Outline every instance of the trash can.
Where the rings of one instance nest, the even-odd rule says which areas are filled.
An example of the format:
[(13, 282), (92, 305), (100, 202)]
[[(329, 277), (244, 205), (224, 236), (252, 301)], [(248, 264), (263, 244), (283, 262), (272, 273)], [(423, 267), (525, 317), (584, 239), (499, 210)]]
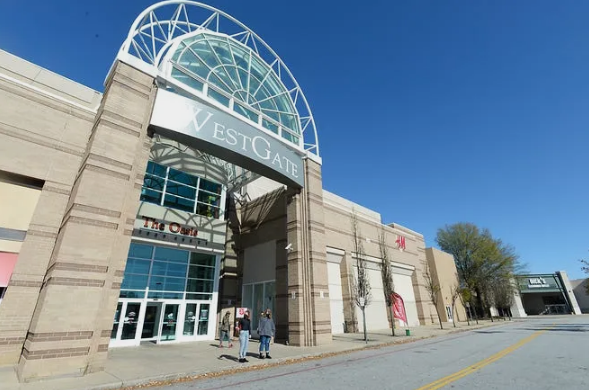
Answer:
[(411, 334), (410, 329), (407, 329), (405, 330), (406, 336), (410, 336)]

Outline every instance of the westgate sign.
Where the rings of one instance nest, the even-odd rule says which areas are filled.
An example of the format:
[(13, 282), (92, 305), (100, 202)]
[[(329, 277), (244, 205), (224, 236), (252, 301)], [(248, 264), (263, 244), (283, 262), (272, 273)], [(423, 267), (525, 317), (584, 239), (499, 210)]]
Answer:
[(158, 89), (151, 120), (151, 124), (158, 133), (203, 151), (287, 185), (294, 185), (301, 188), (304, 184), (302, 155), (293, 148), (289, 148), (286, 144), (280, 141), (249, 124), (227, 113), (198, 101), (184, 97), (163, 89)]

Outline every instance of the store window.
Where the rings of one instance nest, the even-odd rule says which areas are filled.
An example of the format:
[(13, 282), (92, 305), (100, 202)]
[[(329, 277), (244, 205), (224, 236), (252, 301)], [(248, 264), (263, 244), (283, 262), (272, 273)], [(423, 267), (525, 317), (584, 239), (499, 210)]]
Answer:
[(153, 203), (170, 208), (190, 212), (212, 218), (218, 219), (223, 215), (224, 207), (222, 200), (223, 196), (223, 189), (222, 185), (184, 172), (149, 161), (147, 167), (141, 194), (141, 200), (147, 202)]
[(131, 243), (128, 258), (120, 293), (120, 298), (145, 298), (146, 290), (148, 294), (147, 298), (176, 299), (212, 300), (214, 287), (216, 255), (191, 252), (172, 248), (136, 243)]

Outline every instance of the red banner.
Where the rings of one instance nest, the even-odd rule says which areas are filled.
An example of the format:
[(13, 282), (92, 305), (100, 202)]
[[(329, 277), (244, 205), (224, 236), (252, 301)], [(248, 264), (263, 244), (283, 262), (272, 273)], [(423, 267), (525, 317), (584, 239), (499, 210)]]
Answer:
[(401, 320), (407, 325), (407, 318), (404, 305), (404, 302), (402, 298), (399, 294), (395, 293), (393, 295), (393, 313), (395, 318)]

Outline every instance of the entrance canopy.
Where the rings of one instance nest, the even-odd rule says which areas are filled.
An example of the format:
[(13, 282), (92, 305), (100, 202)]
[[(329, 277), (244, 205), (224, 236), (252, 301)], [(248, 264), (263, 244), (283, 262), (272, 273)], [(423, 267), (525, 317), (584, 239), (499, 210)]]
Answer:
[(311, 158), (320, 163), (318, 139), (314, 119), (304, 94), (289, 69), (270, 47), (250, 29), (229, 15), (205, 4), (189, 1), (164, 1), (148, 8), (137, 17), (116, 58), (155, 77), (160, 87), (154, 109), (152, 124), (156, 132), (234, 164), (288, 185), (302, 186), (302, 158)]

